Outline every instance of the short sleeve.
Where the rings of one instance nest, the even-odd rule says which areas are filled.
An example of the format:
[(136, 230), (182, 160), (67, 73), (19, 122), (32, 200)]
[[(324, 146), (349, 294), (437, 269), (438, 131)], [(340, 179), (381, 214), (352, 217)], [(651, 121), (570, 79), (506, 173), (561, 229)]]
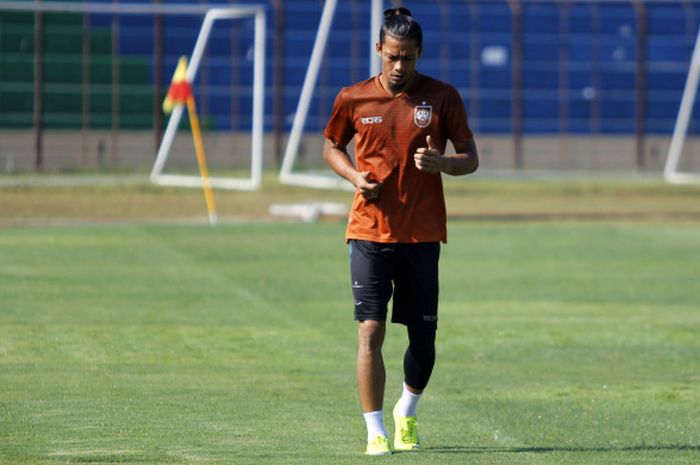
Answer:
[(455, 143), (465, 142), (473, 138), (473, 134), (468, 124), (467, 116), (461, 96), (454, 87), (448, 85), (445, 114), (445, 133), (448, 139)]
[(324, 136), (339, 146), (345, 146), (351, 142), (355, 132), (352, 117), (352, 111), (351, 106), (346, 97), (347, 90), (343, 89), (337, 95), (333, 106), (333, 110), (325, 129)]

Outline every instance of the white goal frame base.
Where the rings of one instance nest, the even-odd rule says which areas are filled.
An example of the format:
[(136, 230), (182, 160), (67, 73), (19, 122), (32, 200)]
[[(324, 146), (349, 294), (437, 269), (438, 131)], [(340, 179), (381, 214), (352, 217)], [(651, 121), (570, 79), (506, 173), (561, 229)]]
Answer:
[[(337, 3), (337, 0), (326, 0), (324, 6), (320, 22), (293, 123), (288, 143), (285, 151), (279, 176), (279, 182), (283, 184), (303, 186), (312, 188), (354, 190), (352, 184), (332, 173), (327, 174), (293, 173), (293, 167), (297, 157), (302, 134), (327, 41)], [(371, 33), (369, 60), (370, 75), (379, 74), (380, 64), (376, 54), (375, 47), (381, 23), (383, 0), (371, 0)]]
[[(209, 9), (205, 15), (186, 73), (186, 78), (190, 83), (194, 82), (214, 21), (224, 19), (236, 19), (251, 16), (255, 18), (253, 91), (251, 176), (248, 178), (210, 177), (210, 185), (215, 188), (235, 190), (256, 190), (261, 186), (263, 163), (263, 137), (265, 38), (266, 13), (263, 6), (257, 5)], [(150, 177), (152, 182), (159, 185), (185, 187), (202, 187), (202, 179), (196, 175), (185, 175), (163, 174), (163, 170), (185, 107), (182, 103), (174, 108), (165, 131)]]
[(699, 29), (695, 45), (679, 111), (672, 138), (664, 170), (664, 177), (666, 181), (675, 184), (689, 184), (700, 183), (700, 173), (679, 172), (678, 169), (686, 136), (694, 102), (696, 97), (700, 75), (700, 27)]

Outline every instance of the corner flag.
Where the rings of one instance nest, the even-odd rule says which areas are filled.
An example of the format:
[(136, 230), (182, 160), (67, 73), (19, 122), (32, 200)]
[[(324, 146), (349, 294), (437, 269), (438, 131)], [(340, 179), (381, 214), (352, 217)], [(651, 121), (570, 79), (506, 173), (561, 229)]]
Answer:
[(202, 182), (210, 223), (215, 225), (218, 221), (218, 218), (207, 167), (206, 162), (206, 158), (196, 108), (195, 100), (191, 85), (188, 81), (186, 76), (187, 66), (187, 58), (183, 55), (179, 60), (176, 70), (173, 76), (169, 90), (163, 102), (163, 109), (165, 113), (170, 113), (175, 106), (186, 104), (187, 106), (194, 142), (197, 161), (199, 166), (200, 176)]
[(179, 59), (177, 67), (172, 79), (171, 84), (165, 99), (163, 102), (163, 109), (166, 114), (171, 113), (173, 108), (177, 105), (186, 104), (189, 97), (192, 96), (192, 88), (186, 77), (186, 72), (188, 64), (186, 56), (183, 56)]

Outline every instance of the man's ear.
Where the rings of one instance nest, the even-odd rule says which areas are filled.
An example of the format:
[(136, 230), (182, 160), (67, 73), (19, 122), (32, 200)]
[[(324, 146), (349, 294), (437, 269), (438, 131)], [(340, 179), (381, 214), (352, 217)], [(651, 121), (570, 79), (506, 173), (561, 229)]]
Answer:
[(423, 52), (423, 48), (421, 47), (419, 48), (418, 49), (418, 54), (417, 58), (420, 58), (421, 57)]
[(376, 41), (375, 48), (378, 55), (381, 55), (382, 47), (382, 45), (380, 41), (378, 41), (377, 43)]

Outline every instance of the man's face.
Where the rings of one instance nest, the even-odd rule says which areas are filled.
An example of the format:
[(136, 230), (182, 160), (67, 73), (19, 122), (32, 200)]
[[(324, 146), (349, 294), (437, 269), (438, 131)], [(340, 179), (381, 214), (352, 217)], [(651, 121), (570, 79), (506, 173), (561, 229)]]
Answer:
[(416, 41), (412, 39), (402, 39), (389, 34), (385, 35), (383, 43), (377, 43), (376, 48), (381, 58), (382, 68), (382, 76), (384, 80), (384, 84), (389, 90), (395, 94), (404, 91), (410, 83), (415, 74), (416, 65), (422, 51), (416, 44)]

